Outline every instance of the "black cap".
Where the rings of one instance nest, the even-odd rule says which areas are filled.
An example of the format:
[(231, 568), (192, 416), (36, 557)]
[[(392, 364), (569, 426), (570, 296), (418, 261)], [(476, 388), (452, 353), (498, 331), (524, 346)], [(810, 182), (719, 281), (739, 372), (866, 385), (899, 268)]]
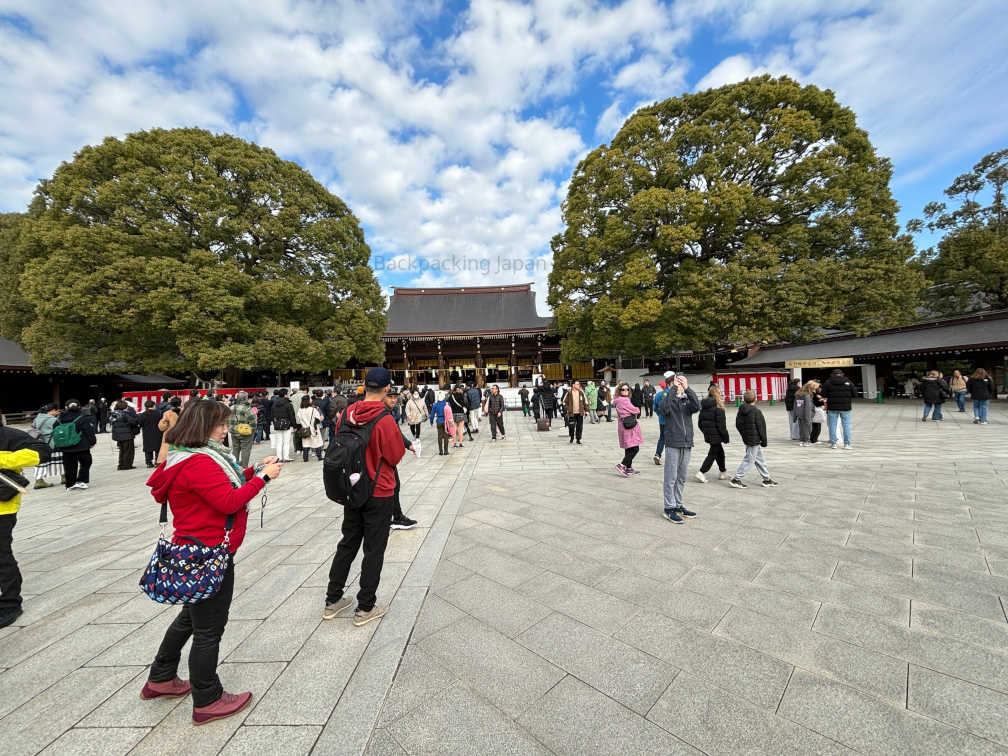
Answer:
[(365, 379), (365, 387), (372, 389), (379, 389), (391, 385), (391, 377), (389, 371), (383, 367), (373, 367), (368, 370)]

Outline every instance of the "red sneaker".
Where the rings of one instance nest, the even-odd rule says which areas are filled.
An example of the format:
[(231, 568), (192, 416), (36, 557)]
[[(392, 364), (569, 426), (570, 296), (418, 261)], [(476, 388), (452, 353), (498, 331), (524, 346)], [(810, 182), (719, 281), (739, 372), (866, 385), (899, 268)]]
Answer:
[(176, 676), (172, 681), (157, 683), (148, 680), (141, 691), (140, 696), (142, 700), (149, 700), (161, 697), (180, 697), (189, 694), (191, 689), (188, 681), (182, 680)]
[(220, 698), (212, 704), (202, 707), (193, 707), (193, 725), (201, 725), (211, 721), (228, 717), (241, 711), (249, 704), (252, 698), (252, 692), (246, 692), (235, 694), (224, 692)]

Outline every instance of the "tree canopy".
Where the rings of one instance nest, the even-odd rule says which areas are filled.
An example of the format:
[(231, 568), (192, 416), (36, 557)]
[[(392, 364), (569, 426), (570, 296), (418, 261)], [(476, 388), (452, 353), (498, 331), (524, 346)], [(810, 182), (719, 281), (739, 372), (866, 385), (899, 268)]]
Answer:
[(564, 338), (565, 360), (603, 353), (657, 354), (679, 348), (702, 350), (730, 343), (786, 340), (807, 336), (823, 327), (866, 332), (911, 318), (924, 277), (908, 262), (915, 252), (909, 235), (899, 235), (896, 204), (889, 191), (891, 163), (877, 155), (866, 133), (857, 127), (853, 112), (837, 103), (832, 92), (783, 78), (764, 77), (666, 100), (633, 113), (609, 145), (597, 147), (575, 169), (563, 209), (566, 230), (552, 239), (554, 258), (549, 300)]
[(369, 262), (370, 252), (359, 223), (346, 205), (295, 163), (283, 160), (270, 150), (233, 137), (196, 129), (153, 129), (86, 147), (38, 186), (26, 216), (5, 217), (0, 225), (0, 269), (9, 266), (18, 283), (0, 307), (1, 334), (21, 342), (37, 367), (66, 361), (82, 372), (103, 372), (116, 366), (145, 371), (215, 370), (226, 367), (316, 371), (345, 363), (352, 355), (363, 361), (383, 360), (384, 300)]
[(949, 314), (988, 307), (999, 309), (1008, 309), (1008, 210), (1004, 191), (1008, 183), (1008, 148), (985, 155), (969, 172), (959, 175), (945, 191), (946, 196), (955, 203), (951, 208), (944, 202), (930, 202), (923, 210), (924, 220), (918, 219), (908, 223), (908, 231), (919, 232), (926, 228), (932, 232), (946, 232), (936, 246), (922, 252), (926, 273), (933, 286), (928, 290), (925, 300), (929, 307), (940, 314)]

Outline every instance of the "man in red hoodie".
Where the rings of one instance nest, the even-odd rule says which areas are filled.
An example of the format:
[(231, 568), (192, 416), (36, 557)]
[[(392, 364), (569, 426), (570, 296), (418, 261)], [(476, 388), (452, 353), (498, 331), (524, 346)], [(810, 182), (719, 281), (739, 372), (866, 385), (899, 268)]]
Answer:
[(377, 366), (366, 373), (364, 398), (350, 405), (336, 423), (336, 433), (344, 421), (356, 426), (365, 425), (385, 413), (373, 426), (365, 457), (368, 475), (375, 483), (371, 498), (359, 509), (345, 508), (341, 538), (331, 566), (323, 619), (333, 619), (354, 604), (352, 599), (343, 595), (352, 563), (363, 542), (363, 556), (354, 625), (358, 627), (385, 615), (388, 605), (376, 605), (376, 596), (393, 513), (397, 465), (406, 451), (395, 418), (387, 410), (384, 400), (391, 382), (390, 371)]

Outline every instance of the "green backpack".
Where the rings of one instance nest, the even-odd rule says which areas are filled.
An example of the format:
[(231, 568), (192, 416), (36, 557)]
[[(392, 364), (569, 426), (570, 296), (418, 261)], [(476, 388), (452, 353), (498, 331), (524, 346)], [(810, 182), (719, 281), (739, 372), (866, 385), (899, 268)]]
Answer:
[(82, 438), (75, 419), (75, 421), (55, 424), (52, 432), (51, 443), (54, 449), (70, 448), (79, 444)]

